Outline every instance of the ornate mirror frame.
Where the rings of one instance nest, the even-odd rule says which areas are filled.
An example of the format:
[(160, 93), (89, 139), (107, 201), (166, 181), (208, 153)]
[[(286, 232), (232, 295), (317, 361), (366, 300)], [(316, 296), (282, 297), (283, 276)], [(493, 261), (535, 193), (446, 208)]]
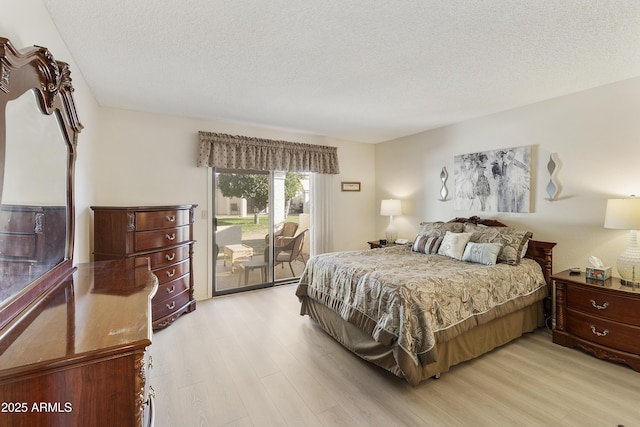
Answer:
[[(19, 292), (0, 303), (0, 328), (35, 302), (48, 291), (60, 283), (74, 271), (73, 261), (74, 241), (74, 223), (75, 215), (73, 191), (74, 185), (74, 172), (78, 135), (83, 127), (79, 121), (75, 105), (69, 67), (67, 63), (55, 60), (47, 48), (35, 46), (18, 51), (7, 38), (0, 37), (0, 201), (1, 203), (6, 169), (5, 165), (7, 149), (7, 132), (6, 111), (7, 103), (16, 99), (28, 91), (34, 91), (37, 105), (42, 114), (55, 116), (68, 150), (66, 170), (66, 248), (63, 260), (33, 280)], [(0, 275), (0, 288), (3, 279)]]

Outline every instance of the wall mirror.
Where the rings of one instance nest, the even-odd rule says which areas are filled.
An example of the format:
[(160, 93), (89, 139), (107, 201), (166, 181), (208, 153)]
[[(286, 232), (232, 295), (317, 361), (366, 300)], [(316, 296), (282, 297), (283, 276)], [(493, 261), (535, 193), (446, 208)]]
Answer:
[(0, 328), (50, 289), (58, 284), (73, 271), (73, 242), (74, 228), (73, 177), (77, 137), (83, 126), (79, 123), (72, 94), (73, 90), (68, 65), (55, 59), (46, 48), (36, 46), (22, 50), (15, 49), (7, 38), (0, 38)]

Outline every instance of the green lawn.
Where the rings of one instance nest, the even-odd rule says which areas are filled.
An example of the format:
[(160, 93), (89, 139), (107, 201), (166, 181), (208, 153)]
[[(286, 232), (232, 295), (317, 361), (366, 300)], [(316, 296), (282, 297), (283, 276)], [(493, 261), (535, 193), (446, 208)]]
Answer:
[[(243, 240), (249, 239), (262, 238), (268, 233), (269, 221), (269, 215), (259, 215), (259, 224), (254, 224), (254, 215), (245, 217), (231, 217), (219, 218), (217, 222), (218, 226), (239, 225), (242, 227), (242, 236)], [(299, 215), (289, 215), (286, 219), (287, 222), (299, 222)]]

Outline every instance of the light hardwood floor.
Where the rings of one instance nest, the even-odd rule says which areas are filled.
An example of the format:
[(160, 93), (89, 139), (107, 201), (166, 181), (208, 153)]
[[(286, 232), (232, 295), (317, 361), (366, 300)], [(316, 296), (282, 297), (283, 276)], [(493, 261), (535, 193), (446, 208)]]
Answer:
[(150, 351), (154, 366), (146, 375), (156, 394), (156, 426), (292, 426), (538, 426), (640, 426), (640, 374), (624, 366), (602, 361), (579, 351), (552, 344), (550, 333), (540, 329), (477, 359), (457, 366), (437, 380), (431, 379), (415, 387), (352, 355), (314, 325), (308, 317), (299, 316), (299, 304), (294, 294), (295, 284), (198, 302), (196, 311), (180, 318), (169, 328), (155, 333)]

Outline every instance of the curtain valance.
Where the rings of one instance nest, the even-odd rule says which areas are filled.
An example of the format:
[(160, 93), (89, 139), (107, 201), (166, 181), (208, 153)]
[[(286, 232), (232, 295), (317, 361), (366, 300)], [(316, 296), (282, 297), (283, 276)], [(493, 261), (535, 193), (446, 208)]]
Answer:
[(308, 144), (258, 138), (199, 131), (200, 147), (198, 162), (198, 166), (231, 169), (260, 170), (273, 170), (299, 172), (312, 172), (324, 174), (339, 174), (337, 147)]

